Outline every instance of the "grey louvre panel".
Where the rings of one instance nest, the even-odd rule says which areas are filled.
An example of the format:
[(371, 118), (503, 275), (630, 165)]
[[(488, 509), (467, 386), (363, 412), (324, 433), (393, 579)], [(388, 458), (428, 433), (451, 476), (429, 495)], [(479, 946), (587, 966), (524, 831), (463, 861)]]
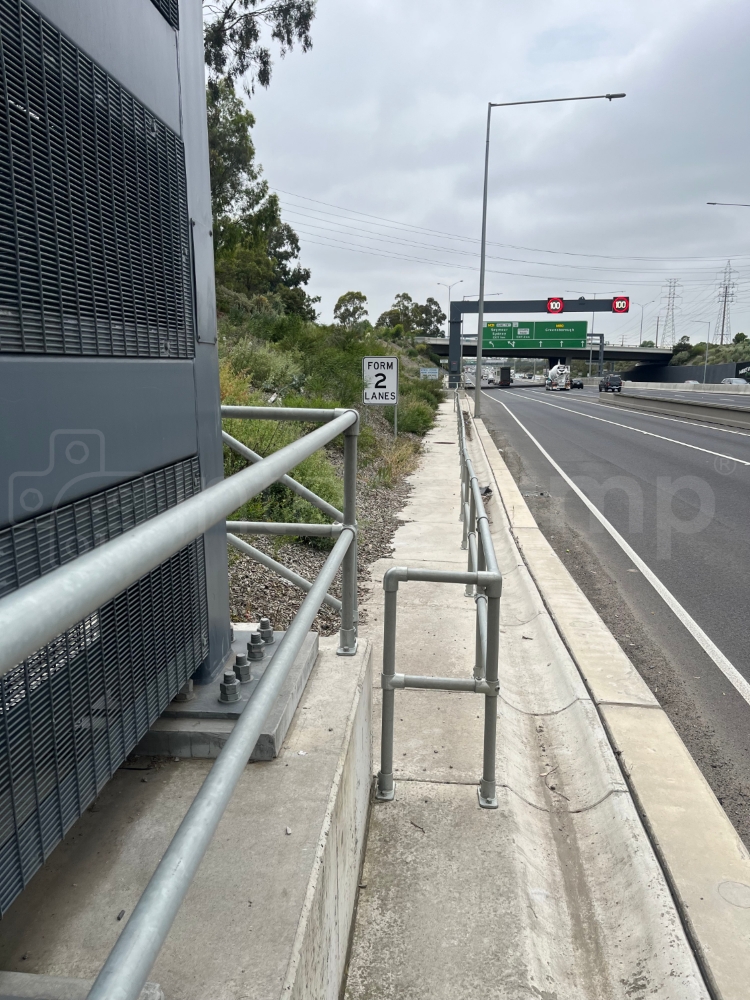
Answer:
[(0, 111), (0, 351), (76, 355), (189, 358), (194, 356), (192, 277), (183, 145), (178, 137), (22, 0), (0, 0), (0, 83), (3, 105)]
[[(182, 686), (198, 668), (208, 652), (207, 613), (203, 542), (200, 538), (0, 679), (0, 914), (8, 907)], [(192, 458), (0, 533), (3, 594), (187, 498), (201, 488), (198, 459)]]
[(153, 0), (151, 1), (173, 28), (179, 28), (179, 4), (178, 0)]

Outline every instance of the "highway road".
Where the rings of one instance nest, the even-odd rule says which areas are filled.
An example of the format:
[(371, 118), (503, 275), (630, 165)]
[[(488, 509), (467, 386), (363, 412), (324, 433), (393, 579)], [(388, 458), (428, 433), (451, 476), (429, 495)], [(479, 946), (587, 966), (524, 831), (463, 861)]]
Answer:
[[(716, 403), (721, 405), (742, 408), (750, 408), (750, 394), (746, 393), (710, 392), (683, 390), (659, 390), (636, 388), (625, 386), (621, 395), (636, 396), (653, 399), (676, 400), (682, 402), (707, 403)], [(594, 390), (598, 393), (598, 389)]]
[(483, 417), (545, 534), (667, 711), (746, 844), (750, 846), (750, 612), (748, 608), (750, 552), (750, 433), (600, 405), (596, 386), (573, 393), (522, 392), (495, 388), (483, 392)]

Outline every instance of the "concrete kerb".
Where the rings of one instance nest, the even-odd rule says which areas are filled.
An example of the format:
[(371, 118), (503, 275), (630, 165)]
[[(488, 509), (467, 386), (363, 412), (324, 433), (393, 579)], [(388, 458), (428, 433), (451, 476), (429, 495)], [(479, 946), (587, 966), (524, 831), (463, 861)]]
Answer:
[(664, 711), (534, 522), (525, 501), (482, 421), (472, 423), (495, 483), (502, 508), (520, 552), (545, 605), (590, 692), (660, 862), (712, 994), (718, 1000), (747, 1000), (750, 977), (750, 856)]

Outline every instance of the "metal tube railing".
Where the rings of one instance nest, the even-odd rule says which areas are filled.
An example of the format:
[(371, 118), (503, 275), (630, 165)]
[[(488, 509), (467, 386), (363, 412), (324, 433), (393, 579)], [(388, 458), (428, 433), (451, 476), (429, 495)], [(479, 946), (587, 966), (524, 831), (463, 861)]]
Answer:
[[(383, 669), (381, 677), (383, 697), (381, 731), (381, 766), (377, 778), (376, 798), (389, 802), (394, 796), (393, 753), (396, 689), (413, 689), (476, 692), (485, 695), (483, 750), (483, 768), (478, 790), (479, 803), (482, 808), (497, 808), (496, 785), (496, 749), (497, 701), (499, 690), (499, 633), (502, 578), (496, 558), (487, 514), (467, 447), (461, 403), (457, 391), (454, 396), (460, 464), (460, 487), (459, 516), (463, 523), (461, 548), (469, 550), (467, 572), (391, 567), (383, 577), (384, 599)], [(465, 595), (475, 597), (476, 611), (474, 671), (472, 678), (421, 677), (396, 673), (396, 634), (398, 582), (409, 580), (465, 584)]]
[[(344, 518), (343, 513), (289, 476), (285, 474), (277, 481), (336, 521), (343, 522)], [(227, 433), (223, 431), (222, 438), (228, 447), (252, 463), (261, 462), (263, 457)]]
[[(340, 638), (338, 655), (355, 655), (357, 647), (357, 541), (355, 532), (355, 539), (344, 560), (342, 568), (342, 601)], [(359, 425), (355, 424), (346, 430), (344, 440), (344, 524), (356, 530), (356, 497), (357, 449)]]
[[(314, 587), (312, 583), (286, 567), (269, 556), (231, 533), (227, 533), (227, 541), (237, 550), (270, 569), (279, 576), (287, 580), (304, 592), (308, 592)], [(340, 613), (343, 602), (327, 593), (323, 599), (323, 603)]]
[(327, 423), (256, 464), (201, 492), (39, 579), (0, 599), (0, 677), (34, 652), (90, 614), (173, 555), (216, 523), (223, 521), (234, 511), (348, 428), (358, 425), (359, 416), (355, 410), (347, 410)]
[(343, 524), (314, 524), (304, 523), (230, 521), (226, 522), (227, 530), (235, 533), (253, 535), (301, 536), (322, 537), (338, 537), (342, 532), (344, 528)]
[(137, 1000), (195, 874), (259, 737), (265, 720), (277, 697), (334, 577), (354, 541), (355, 532), (347, 527), (337, 541), (242, 714), (182, 822), (91, 989), (87, 1000)]
[(221, 418), (226, 419), (249, 419), (279, 421), (292, 421), (312, 423), (321, 423), (330, 421), (345, 413), (350, 412), (346, 409), (334, 408), (308, 408), (261, 406), (245, 406), (223, 405), (221, 409)]
[[(497, 808), (497, 801), (495, 791), (495, 742), (490, 736), (491, 725), (496, 726), (497, 713), (499, 634), (499, 607), (502, 585), (500, 572), (472, 572), (419, 569), (404, 566), (391, 568), (384, 574), (383, 585), (385, 598), (383, 644), (383, 669), (381, 677), (383, 696), (381, 731), (381, 766), (377, 778), (376, 798), (385, 801), (393, 800), (395, 792), (393, 769), (393, 757), (395, 702), (394, 692), (398, 688), (437, 690), (471, 691), (485, 694), (485, 723), (483, 771), (479, 789), (479, 803), (484, 808)], [(486, 590), (488, 603), (492, 611), (490, 621), (497, 620), (498, 642), (487, 643), (486, 677), (467, 679), (420, 677), (396, 674), (396, 638), (397, 598), (399, 582), (416, 581), (442, 583), (470, 583)], [(496, 658), (494, 664), (489, 663), (492, 656)]]

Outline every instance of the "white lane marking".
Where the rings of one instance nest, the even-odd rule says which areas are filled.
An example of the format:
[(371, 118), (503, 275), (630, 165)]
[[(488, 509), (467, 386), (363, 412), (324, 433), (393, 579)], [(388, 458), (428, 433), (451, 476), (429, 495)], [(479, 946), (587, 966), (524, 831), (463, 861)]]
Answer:
[(735, 462), (750, 467), (750, 461), (745, 460), (707, 449), (655, 433), (589, 414), (581, 412), (540, 399), (534, 399), (533, 401), (540, 404), (563, 410), (569, 413), (629, 430), (642, 435), (649, 436), (671, 443)]
[(651, 569), (550, 455), (508, 407), (502, 402), (500, 403), (526, 434), (552, 466), (576, 494), (645, 577), (675, 615), (687, 629), (745, 701), (750, 705), (750, 685), (710, 638), (682, 606)]
[[(750, 433), (713, 424), (706, 424), (695, 421), (671, 417), (647, 411), (634, 410), (618, 404), (617, 409), (638, 416), (680, 423), (693, 428), (697, 428), (748, 437), (750, 437)], [(580, 397), (571, 398), (570, 402), (581, 402), (590, 405), (601, 406), (602, 404), (597, 400), (593, 400), (582, 396)], [(496, 399), (498, 397), (490, 397)]]

